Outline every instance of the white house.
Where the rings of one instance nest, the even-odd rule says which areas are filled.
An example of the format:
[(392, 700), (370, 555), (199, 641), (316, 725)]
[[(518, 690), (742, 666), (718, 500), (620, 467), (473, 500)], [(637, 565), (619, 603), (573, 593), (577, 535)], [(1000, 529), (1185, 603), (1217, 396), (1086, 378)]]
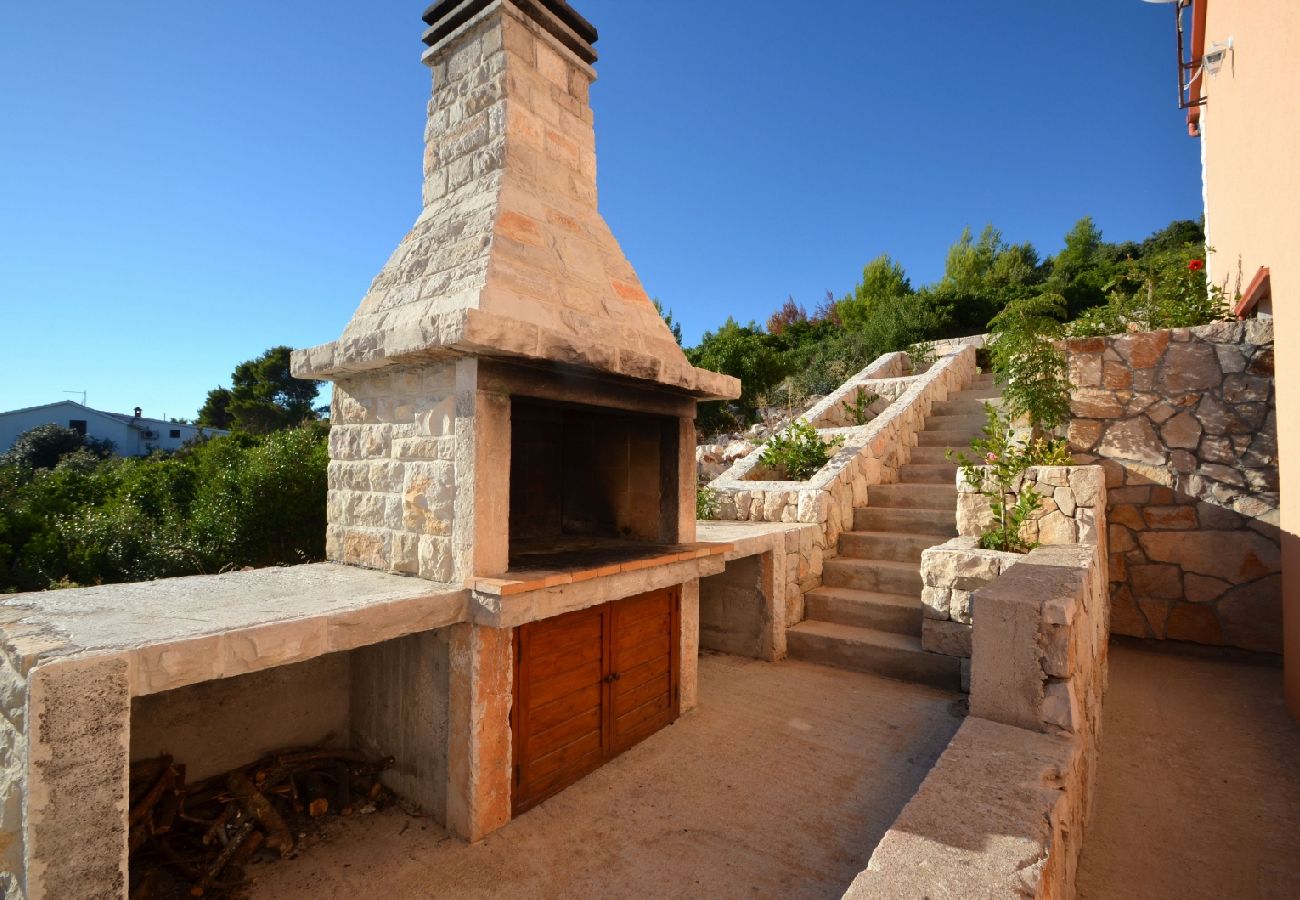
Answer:
[(40, 425), (55, 424), (70, 428), (89, 438), (113, 441), (115, 453), (120, 456), (145, 456), (157, 449), (168, 451), (179, 449), (184, 443), (201, 435), (212, 436), (227, 435), (228, 431), (141, 417), (141, 408), (136, 408), (133, 415), (99, 411), (69, 400), (0, 413), (0, 452), (7, 451), (21, 434)]

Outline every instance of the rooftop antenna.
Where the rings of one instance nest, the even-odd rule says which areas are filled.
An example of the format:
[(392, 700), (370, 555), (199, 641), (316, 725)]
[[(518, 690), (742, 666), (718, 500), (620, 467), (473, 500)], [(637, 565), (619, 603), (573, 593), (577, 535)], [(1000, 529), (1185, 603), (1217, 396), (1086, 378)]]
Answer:
[(80, 394), (82, 397), (81, 405), (86, 407), (87, 403), (87, 391), (83, 390), (79, 391), (75, 390), (64, 390), (63, 393), (76, 394)]

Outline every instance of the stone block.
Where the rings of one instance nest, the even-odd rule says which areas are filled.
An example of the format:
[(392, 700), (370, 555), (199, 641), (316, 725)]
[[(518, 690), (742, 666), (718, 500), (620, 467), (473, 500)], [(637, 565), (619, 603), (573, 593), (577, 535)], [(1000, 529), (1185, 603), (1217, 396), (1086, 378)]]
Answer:
[(922, 648), (927, 651), (953, 657), (971, 657), (971, 644), (972, 626), (952, 621), (941, 621), (926, 617), (922, 623), (922, 634), (921, 638)]
[(1152, 332), (1124, 335), (1114, 340), (1114, 347), (1123, 359), (1134, 369), (1151, 369), (1159, 363), (1170, 343), (1171, 335), (1169, 331)]
[(1106, 456), (1116, 459), (1125, 459), (1155, 465), (1162, 464), (1167, 460), (1163, 444), (1149, 420), (1144, 417), (1138, 417), (1115, 423), (1107, 428), (1099, 446), (1099, 452)]
[(1180, 567), (1186, 572), (1218, 578), (1234, 584), (1242, 584), (1280, 571), (1280, 553), (1277, 543), (1251, 531), (1201, 531), (1184, 532), (1148, 532), (1138, 536), (1142, 549), (1152, 561), (1171, 563)]
[(951, 593), (949, 588), (933, 586), (924, 586), (922, 593), (923, 614), (927, 618), (938, 620), (946, 620), (950, 617), (949, 608)]

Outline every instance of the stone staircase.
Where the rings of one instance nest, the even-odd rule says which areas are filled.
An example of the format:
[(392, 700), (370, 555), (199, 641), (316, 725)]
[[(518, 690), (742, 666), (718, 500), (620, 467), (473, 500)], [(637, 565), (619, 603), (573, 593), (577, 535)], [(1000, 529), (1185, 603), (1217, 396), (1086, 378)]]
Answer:
[(964, 391), (934, 406), (908, 463), (900, 469), (900, 483), (871, 487), (868, 506), (854, 510), (854, 530), (839, 535), (838, 557), (825, 561), (822, 586), (805, 595), (806, 619), (786, 632), (790, 657), (954, 689), (960, 685), (960, 660), (921, 649), (922, 610), (921, 551), (956, 536), (956, 464), (946, 459), (947, 449), (968, 450), (971, 439), (978, 435), (985, 421), (984, 402), (998, 402), (1000, 395), (992, 375), (982, 374)]

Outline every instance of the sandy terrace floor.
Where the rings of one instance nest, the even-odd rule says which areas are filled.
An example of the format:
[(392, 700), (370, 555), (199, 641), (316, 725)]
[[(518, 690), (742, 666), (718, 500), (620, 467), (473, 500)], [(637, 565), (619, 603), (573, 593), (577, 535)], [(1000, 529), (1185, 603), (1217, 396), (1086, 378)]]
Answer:
[(1094, 813), (1084, 841), (1078, 889), (1082, 900), (1227, 900), (1300, 898), (1300, 728), (1288, 717), (1283, 703), (1281, 670), (1228, 661), (1173, 655), (1119, 643), (1111, 645), (1110, 686), (1103, 712), (1102, 743)]
[(958, 695), (872, 676), (794, 662), (770, 664), (711, 654), (701, 659), (701, 708), (473, 847), (459, 843), (430, 821), (393, 811), (336, 821), (324, 840), (293, 859), (252, 867), (254, 898), (458, 897), (573, 898), (636, 897), (839, 897), (961, 724)]

